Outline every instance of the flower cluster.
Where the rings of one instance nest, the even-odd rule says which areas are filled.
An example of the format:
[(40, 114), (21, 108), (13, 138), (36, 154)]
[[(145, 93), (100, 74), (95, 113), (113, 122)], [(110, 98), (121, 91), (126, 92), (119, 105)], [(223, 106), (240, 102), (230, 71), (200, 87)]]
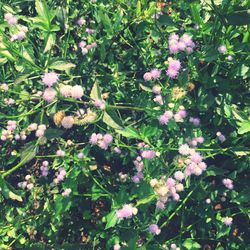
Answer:
[(43, 161), (42, 164), (41, 168), (40, 166), (41, 174), (43, 177), (49, 176), (48, 175), (48, 165), (49, 165), (48, 161)]
[(32, 176), (30, 175), (26, 175), (25, 177), (25, 181), (21, 182), (18, 183), (18, 187), (21, 188), (25, 189), (26, 188), (29, 190), (33, 189), (34, 186)]
[(11, 26), (16, 25), (18, 22), (16, 17), (11, 13), (6, 13), (4, 16), (5, 21), (7, 21), (7, 23)]
[(158, 103), (159, 105), (163, 105), (163, 99), (161, 93), (161, 86), (159, 85), (155, 85), (152, 90), (155, 95), (154, 102)]
[(97, 145), (102, 149), (107, 150), (110, 144), (111, 142), (112, 144), (113, 138), (111, 134), (107, 134), (103, 135), (99, 133), (98, 134), (94, 133), (93, 133), (90, 138), (90, 143), (93, 145)]
[(96, 99), (94, 102), (94, 106), (99, 109), (104, 110), (105, 108), (105, 101), (100, 99)]
[(227, 188), (229, 189), (233, 189), (234, 185), (233, 186), (233, 181), (231, 179), (227, 178), (226, 178), (222, 180), (223, 185)]
[(149, 232), (153, 234), (158, 235), (160, 234), (161, 230), (157, 224), (153, 224), (149, 225)]
[(58, 170), (58, 172), (56, 174), (56, 178), (54, 179), (54, 183), (58, 184), (59, 183), (63, 181), (66, 175), (66, 170), (65, 172), (64, 168), (60, 167)]
[(69, 196), (72, 191), (70, 188), (66, 188), (62, 193), (62, 196), (67, 197)]
[(179, 39), (179, 36), (177, 34), (173, 33), (169, 36), (168, 44), (169, 46), (169, 50), (170, 54), (176, 54), (181, 51), (185, 51), (189, 54), (191, 54), (192, 53), (195, 46), (195, 45), (192, 39), (188, 34), (183, 34)]
[(95, 42), (92, 43), (87, 45), (88, 44), (84, 41), (82, 41), (77, 45), (79, 45), (79, 49), (80, 48), (83, 55), (87, 54), (90, 50), (97, 47), (97, 43)]
[(28, 28), (26, 26), (22, 26), (18, 29), (20, 30), (15, 34), (12, 35), (10, 40), (12, 41), (12, 42), (16, 40), (20, 40), (20, 41), (24, 39), (25, 38), (28, 31)]
[(173, 113), (171, 110), (165, 111), (164, 114), (159, 117), (159, 123), (162, 125), (166, 125), (172, 117), (177, 122), (183, 122), (183, 119), (186, 118), (187, 114), (187, 113), (184, 107), (182, 106), (180, 106), (178, 111), (174, 114)]
[(143, 76), (143, 77), (145, 81), (149, 81), (159, 79), (161, 75), (161, 71), (158, 69), (153, 69), (149, 72), (146, 72)]
[(217, 137), (220, 142), (224, 142), (226, 139), (226, 138), (219, 130), (216, 134)]
[(60, 93), (63, 97), (71, 97), (75, 99), (81, 99), (83, 97), (84, 93), (84, 92), (83, 88), (79, 85), (72, 86), (68, 85), (61, 85), (59, 89)]
[(181, 68), (181, 64), (179, 60), (177, 58), (176, 60), (172, 58), (168, 58), (168, 68), (166, 72), (167, 76), (174, 79), (177, 78), (178, 75)]
[(142, 172), (144, 168), (144, 164), (141, 157), (139, 155), (133, 162), (135, 166), (137, 171), (136, 175), (132, 177), (132, 181), (135, 183), (139, 183), (140, 181), (143, 177), (143, 172)]
[(128, 218), (132, 217), (132, 216), (137, 214), (138, 210), (138, 209), (134, 207), (130, 204), (124, 204), (122, 208), (117, 210), (116, 213), (116, 215), (118, 219)]

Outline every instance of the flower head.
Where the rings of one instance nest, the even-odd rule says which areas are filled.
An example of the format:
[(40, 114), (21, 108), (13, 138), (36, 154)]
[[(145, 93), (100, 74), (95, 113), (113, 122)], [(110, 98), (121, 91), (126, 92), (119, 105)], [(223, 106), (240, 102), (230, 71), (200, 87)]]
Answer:
[(49, 73), (45, 73), (42, 78), (42, 81), (46, 86), (51, 87), (56, 83), (57, 83), (57, 82), (59, 79), (58, 75), (54, 72), (47, 72)]

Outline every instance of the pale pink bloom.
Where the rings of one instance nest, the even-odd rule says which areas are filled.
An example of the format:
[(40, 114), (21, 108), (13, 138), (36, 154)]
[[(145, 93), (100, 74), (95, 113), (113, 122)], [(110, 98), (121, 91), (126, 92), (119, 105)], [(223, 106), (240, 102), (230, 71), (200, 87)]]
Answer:
[(161, 230), (157, 224), (151, 224), (149, 227), (149, 231), (153, 234), (159, 235), (161, 231)]
[(53, 88), (46, 88), (43, 94), (43, 96), (44, 100), (50, 103), (51, 102), (55, 99), (57, 93), (56, 92)]
[(198, 162), (198, 167), (203, 171), (205, 171), (207, 167), (207, 164), (204, 162), (200, 162), (199, 164)]
[(77, 20), (77, 24), (80, 26), (85, 25), (86, 24), (86, 20), (81, 17)]
[(166, 72), (167, 76), (169, 76), (171, 78), (176, 78), (179, 72), (178, 71), (174, 69), (168, 68), (168, 70)]
[(227, 52), (227, 49), (225, 45), (220, 45), (218, 48), (219, 53), (222, 53), (223, 54)]
[(37, 130), (38, 126), (37, 123), (33, 123), (29, 125), (28, 128), (30, 131), (34, 131)]
[(72, 191), (70, 188), (69, 188), (65, 189), (65, 191), (61, 194), (65, 197), (68, 197)]
[(153, 100), (155, 101), (153, 102), (159, 103), (161, 105), (165, 104), (163, 102), (162, 96), (160, 95), (156, 95), (156, 96)]
[(233, 189), (234, 185), (233, 187), (233, 181), (231, 179), (227, 178), (226, 178), (222, 180), (222, 182), (226, 188), (231, 189)]
[(175, 33), (171, 33), (169, 37), (169, 40), (178, 40), (179, 39), (179, 35), (178, 35)]
[(231, 55), (230, 54), (227, 58), (228, 61), (232, 61), (233, 60), (233, 56)]
[(158, 95), (161, 94), (161, 89), (162, 89), (160, 85), (157, 85), (153, 86), (153, 90), (152, 88), (153, 93)]
[(207, 198), (205, 202), (208, 204), (212, 203), (211, 202), (211, 199), (209, 198)]
[(174, 176), (176, 180), (181, 181), (185, 178), (184, 174), (180, 171), (178, 171), (174, 173)]
[(33, 189), (34, 185), (33, 183), (29, 183), (28, 185), (27, 183), (27, 189), (29, 189), (29, 190)]
[(84, 155), (81, 151), (78, 155), (79, 160), (80, 159), (84, 158)]
[(76, 85), (72, 87), (71, 92), (71, 96), (76, 99), (78, 99), (82, 98), (83, 94), (84, 95), (83, 89), (80, 85)]
[(18, 40), (22, 40), (26, 37), (26, 33), (23, 31), (19, 31), (17, 34), (17, 38)]
[(180, 197), (180, 195), (176, 193), (176, 194), (173, 195), (173, 198), (175, 201), (179, 201)]
[(166, 182), (166, 185), (169, 187), (174, 187), (176, 182), (173, 178), (168, 178)]
[(81, 41), (78, 45), (80, 48), (84, 48), (87, 44), (85, 41)]
[(115, 147), (114, 150), (115, 153), (120, 154), (121, 154), (121, 149), (117, 147)]
[(169, 119), (169, 118), (164, 115), (161, 115), (159, 118), (159, 123), (162, 125), (166, 125), (168, 123)]
[(65, 156), (65, 152), (64, 151), (59, 149), (58, 151), (57, 149), (56, 155), (59, 156), (63, 156), (61, 157)]
[(9, 88), (7, 84), (6, 83), (2, 83), (0, 87), (4, 90), (7, 91)]
[(173, 112), (171, 111), (166, 111), (164, 112), (164, 116), (165, 116), (169, 119), (171, 119), (173, 116)]
[(151, 73), (151, 77), (154, 79), (156, 79), (160, 78), (161, 74), (161, 70), (157, 69), (153, 69), (149, 72)]
[(94, 29), (86, 28), (86, 32), (89, 34), (94, 34), (95, 32), (95, 30)]
[(113, 250), (120, 250), (121, 248), (122, 247), (118, 244), (116, 244), (113, 246)]
[(174, 71), (179, 71), (181, 67), (181, 64), (179, 60), (178, 59), (176, 60), (170, 60), (169, 63), (169, 69), (176, 70)]
[(224, 135), (220, 135), (219, 137), (218, 135), (218, 139), (222, 142), (223, 142), (227, 139), (226, 138)]
[(188, 145), (189, 144), (182, 144), (179, 148), (179, 150), (178, 150), (181, 155), (189, 155), (190, 153), (190, 149)]
[(153, 79), (152, 76), (153, 75), (149, 72), (146, 72), (143, 76), (143, 77), (145, 81), (149, 81)]
[(90, 138), (89, 142), (94, 145), (97, 144), (98, 140), (98, 137), (96, 133), (93, 133)]
[(195, 153), (191, 155), (191, 161), (193, 161), (193, 162), (198, 164), (199, 163), (202, 161), (202, 157), (199, 153)]
[(61, 85), (59, 90), (61, 95), (65, 97), (70, 97), (71, 96), (72, 86), (68, 85)]
[(198, 126), (200, 123), (200, 119), (198, 118), (189, 117), (191, 118), (188, 120), (196, 126)]
[(105, 101), (101, 100), (102, 99), (98, 99), (94, 101), (94, 103), (95, 107), (96, 107), (102, 110), (105, 109)]
[(224, 224), (227, 226), (231, 226), (233, 221), (232, 217), (225, 217), (223, 220)]
[(58, 74), (57, 74), (54, 72), (47, 72), (49, 73), (45, 73), (42, 78), (42, 81), (46, 86), (51, 87), (59, 80)]
[(196, 141), (199, 143), (203, 143), (204, 142), (204, 138), (202, 137), (196, 137)]
[(66, 116), (62, 119), (61, 124), (64, 128), (68, 129), (72, 128), (72, 127), (74, 124), (74, 118), (71, 116)]
[(42, 124), (41, 123), (38, 127), (39, 130), (46, 130), (46, 125)]
[(20, 138), (20, 135), (16, 134), (14, 138), (16, 139), (14, 140), (20, 140), (21, 136)]
[(138, 210), (138, 209), (134, 207), (130, 204), (124, 204), (122, 208), (116, 211), (117, 218), (120, 219), (132, 217), (132, 216), (137, 214)]
[(132, 181), (137, 184), (138, 183), (140, 182), (140, 178), (136, 175), (132, 177)]
[(178, 183), (178, 185), (177, 183), (175, 187), (177, 192), (182, 192), (184, 189), (184, 187), (182, 183)]
[(110, 144), (113, 140), (113, 138), (111, 134), (106, 134), (103, 136), (103, 140), (105, 144)]
[(179, 52), (178, 43), (177, 42), (175, 43), (169, 44), (169, 53), (172, 54), (177, 54)]
[(163, 202), (159, 201), (157, 201), (156, 206), (157, 209), (163, 210), (165, 208), (165, 204)]
[(178, 48), (180, 51), (184, 51), (186, 47), (186, 45), (183, 41), (179, 41), (178, 44)]
[(43, 137), (44, 135), (44, 130), (42, 130), (38, 129), (36, 132), (36, 137)]
[(141, 154), (142, 157), (148, 159), (153, 159), (154, 158), (156, 154), (154, 150), (145, 150), (147, 151), (143, 151)]
[(42, 164), (44, 167), (48, 167), (49, 163), (48, 161), (43, 161)]
[(82, 48), (82, 50), (81, 50), (83, 55), (86, 55), (88, 53), (88, 49), (86, 48)]
[(171, 244), (170, 248), (174, 250), (176, 250), (177, 247), (176, 244)]

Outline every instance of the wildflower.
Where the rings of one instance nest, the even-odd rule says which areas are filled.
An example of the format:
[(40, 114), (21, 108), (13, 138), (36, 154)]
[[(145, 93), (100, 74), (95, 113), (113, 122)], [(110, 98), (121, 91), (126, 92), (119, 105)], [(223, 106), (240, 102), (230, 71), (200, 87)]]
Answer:
[(108, 134), (106, 134), (103, 136), (103, 140), (105, 144), (110, 144), (113, 140), (113, 139), (112, 135)]
[(70, 188), (69, 188), (65, 189), (65, 191), (61, 194), (65, 197), (68, 197), (72, 191)]
[(228, 61), (232, 61), (233, 60), (233, 56), (229, 55), (227, 58)]
[(115, 147), (114, 150), (115, 153), (120, 154), (121, 154), (121, 149), (119, 147)]
[(51, 102), (55, 99), (56, 95), (56, 91), (52, 88), (48, 87), (50, 88), (46, 88), (43, 94), (43, 96), (44, 100), (50, 103)]
[(10, 13), (6, 13), (4, 16), (5, 21), (7, 21), (10, 26), (16, 25), (17, 23), (17, 19), (14, 15)]
[(74, 118), (71, 116), (66, 116), (62, 119), (61, 124), (64, 128), (69, 129), (73, 126), (74, 122)]
[(65, 97), (70, 97), (71, 96), (72, 86), (68, 85), (63, 85), (61, 86), (60, 86), (59, 90), (61, 95)]
[(146, 72), (143, 76), (143, 77), (145, 81), (149, 81), (153, 79), (152, 74), (150, 72)]
[(44, 130), (39, 129), (37, 130), (35, 135), (37, 136), (35, 137), (43, 137), (44, 135)]
[(229, 189), (233, 189), (234, 185), (233, 186), (233, 181), (231, 179), (227, 178), (226, 178), (222, 180), (223, 185), (227, 188)]
[(200, 124), (200, 120), (201, 119), (197, 118), (190, 117), (189, 122), (193, 123), (193, 125), (198, 126)]
[(222, 53), (223, 54), (227, 52), (227, 49), (225, 45), (220, 45), (218, 48), (219, 53)]
[(161, 105), (165, 104), (163, 102), (162, 96), (160, 95), (155, 95), (157, 96), (153, 99), (155, 103), (156, 102), (159, 103)]
[(178, 172), (175, 172), (174, 176), (176, 180), (181, 181), (183, 180), (185, 176), (184, 175), (181, 171), (176, 171)]
[(153, 234), (159, 235), (161, 231), (161, 230), (157, 224), (151, 224), (149, 227), (149, 231)]
[(189, 144), (182, 144), (179, 148), (179, 153), (182, 155), (189, 155), (190, 153), (190, 149), (188, 145)]
[(76, 99), (81, 99), (84, 94), (83, 88), (79, 85), (76, 85), (72, 87), (71, 92), (71, 96)]
[(42, 81), (46, 86), (51, 87), (56, 83), (57, 83), (57, 82), (59, 79), (58, 75), (54, 72), (47, 72), (49, 73), (45, 73), (42, 78)]
[(145, 150), (147, 151), (143, 151), (141, 154), (142, 157), (146, 159), (153, 159), (154, 158), (156, 154), (154, 150)]
[(98, 138), (97, 134), (95, 133), (93, 133), (90, 138), (89, 142), (94, 145), (97, 144)]
[(61, 157), (65, 156), (65, 152), (64, 151), (59, 149), (60, 150), (57, 150), (56, 154), (57, 156), (61, 156)]
[(152, 90), (154, 94), (158, 95), (161, 94), (161, 86), (159, 85), (154, 85)]
[(80, 26), (85, 25), (86, 24), (86, 20), (81, 17), (77, 20), (77, 24)]
[(37, 130), (38, 126), (38, 124), (37, 123), (33, 123), (29, 125), (28, 128), (29, 131), (33, 131)]
[(115, 244), (113, 247), (113, 250), (120, 250), (121, 246), (119, 244)]
[(152, 79), (156, 79), (160, 78), (161, 72), (159, 69), (152, 69), (150, 72)]
[(132, 217), (132, 216), (137, 214), (138, 210), (138, 209), (134, 207), (130, 204), (124, 204), (122, 208), (116, 211), (116, 215), (118, 219), (128, 218)]
[(102, 110), (105, 109), (105, 101), (101, 100), (102, 99), (98, 99), (94, 101), (94, 103), (95, 107), (96, 107)]
[(225, 217), (223, 220), (224, 224), (227, 226), (231, 226), (233, 221), (232, 217)]
[(80, 159), (84, 158), (84, 155), (81, 151), (78, 155), (79, 160)]

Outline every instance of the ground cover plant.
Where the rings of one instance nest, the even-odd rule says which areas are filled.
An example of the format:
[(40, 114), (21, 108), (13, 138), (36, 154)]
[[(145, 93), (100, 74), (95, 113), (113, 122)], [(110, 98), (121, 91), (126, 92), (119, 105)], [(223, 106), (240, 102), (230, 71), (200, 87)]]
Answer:
[(0, 249), (132, 249), (150, 250), (167, 249), (202, 249), (206, 250), (249, 249), (250, 240), (249, 229), (249, 152), (250, 126), (249, 42), (250, 29), (249, 1), (227, 0), (173, 1), (73, 0), (1, 0), (0, 5), (0, 172)]

